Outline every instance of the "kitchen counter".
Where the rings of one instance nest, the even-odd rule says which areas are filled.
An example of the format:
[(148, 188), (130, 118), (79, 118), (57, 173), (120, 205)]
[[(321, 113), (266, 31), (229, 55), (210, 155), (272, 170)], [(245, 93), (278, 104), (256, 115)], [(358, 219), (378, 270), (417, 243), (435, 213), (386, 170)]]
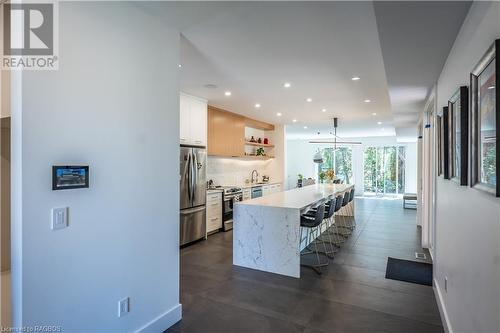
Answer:
[(252, 183), (246, 184), (242, 184), (227, 186), (222, 186), (225, 187), (232, 187), (249, 188), (261, 186), (272, 185), (277, 184), (281, 184), (282, 182), (275, 181), (273, 182), (262, 183), (256, 184), (257, 183), (250, 184)]
[(303, 209), (313, 204), (334, 194), (340, 194), (344, 192), (348, 189), (352, 188), (353, 184), (317, 184), (275, 193), (265, 196), (237, 203), (241, 205), (262, 206), (284, 208), (299, 209)]
[(221, 188), (218, 188), (214, 189), (207, 189), (207, 194), (216, 193), (222, 193), (223, 191), (223, 189)]
[[(300, 250), (307, 245), (300, 238), (300, 214), (305, 211), (311, 206), (327, 200), (333, 196), (342, 195), (353, 188), (353, 184), (318, 184), (276, 193), (262, 197), (235, 203), (233, 218), (233, 264), (239, 266), (300, 278)], [(352, 203), (354, 212), (354, 200)]]

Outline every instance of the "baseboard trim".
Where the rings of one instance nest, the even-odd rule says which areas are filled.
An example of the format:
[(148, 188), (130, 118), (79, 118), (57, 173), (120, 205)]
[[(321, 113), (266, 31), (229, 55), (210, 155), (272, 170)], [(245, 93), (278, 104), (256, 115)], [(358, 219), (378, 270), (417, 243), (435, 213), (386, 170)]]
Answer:
[(446, 309), (442, 295), (442, 294), (437, 283), (437, 280), (434, 278), (433, 288), (438, 307), (445, 332), (446, 333), (453, 333), (453, 332), (449, 318)]
[(136, 333), (144, 333), (148, 332), (157, 333), (162, 333), (170, 327), (182, 319), (182, 304), (178, 304), (166, 312), (162, 314), (153, 320), (136, 331)]

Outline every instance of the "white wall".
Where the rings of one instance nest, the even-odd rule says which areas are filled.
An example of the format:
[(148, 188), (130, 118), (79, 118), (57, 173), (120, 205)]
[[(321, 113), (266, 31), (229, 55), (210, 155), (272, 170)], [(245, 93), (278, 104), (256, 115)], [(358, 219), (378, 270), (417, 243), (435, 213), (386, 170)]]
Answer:
[[(442, 299), (449, 326), (453, 332), (500, 332), (500, 199), (466, 186), (459, 186), (454, 182), (438, 177), (436, 193), (436, 248), (434, 262), (434, 275), (437, 289)], [(470, 71), (495, 39), (500, 38), (500, 2), (474, 2), (451, 51), (439, 79), (437, 88), (438, 105), (439, 109), (447, 104), (447, 100), (460, 85), (468, 85)], [(444, 290), (444, 277), (448, 278), (448, 291)]]
[[(396, 137), (368, 137), (364, 138), (349, 138), (349, 141), (356, 141), (363, 144), (352, 146), (353, 177), (356, 188), (356, 192), (360, 194), (364, 192), (364, 158), (363, 156), (365, 148), (371, 146), (381, 146), (400, 145), (406, 147), (405, 179), (406, 185), (406, 192), (416, 192), (416, 174), (417, 170), (416, 149), (416, 143), (400, 143), (396, 142)], [(317, 178), (317, 165), (312, 160), (314, 154), (318, 148), (332, 147), (329, 145), (310, 144), (309, 140), (286, 140), (286, 184), (287, 188), (292, 188), (296, 186), (297, 176), (300, 172), (305, 178)]]
[[(212, 179), (216, 185), (223, 185), (227, 186), (244, 184), (246, 179), (251, 179), (251, 174), (253, 170), (257, 170), (259, 174), (259, 178), (263, 175), (270, 175), (270, 181), (275, 182), (283, 182), (284, 178), (284, 129), (282, 125), (275, 125), (274, 133), (266, 132), (266, 137), (269, 137), (271, 143), (275, 145), (270, 154), (274, 154), (275, 158), (264, 160), (256, 160), (245, 158), (219, 157), (215, 156), (209, 156), (207, 160), (207, 180)], [(249, 140), (251, 133), (262, 138), (265, 131), (251, 130), (246, 129), (246, 136)]]
[[(13, 244), (12, 269), (14, 306), (14, 326), (60, 325), (65, 332), (132, 332), (158, 319), (152, 330), (159, 332), (180, 318), (179, 291), (179, 219), (178, 215), (179, 97), (179, 34), (143, 12), (140, 4), (60, 2), (60, 65), (58, 71), (28, 71), (14, 76), (12, 125), (13, 137)], [(90, 164), (90, 189), (51, 191), (51, 166), (57, 164)], [(50, 231), (51, 207), (70, 206), (69, 227), (62, 230)], [(121, 318), (117, 318), (117, 301), (128, 296), (131, 301), (131, 313)]]

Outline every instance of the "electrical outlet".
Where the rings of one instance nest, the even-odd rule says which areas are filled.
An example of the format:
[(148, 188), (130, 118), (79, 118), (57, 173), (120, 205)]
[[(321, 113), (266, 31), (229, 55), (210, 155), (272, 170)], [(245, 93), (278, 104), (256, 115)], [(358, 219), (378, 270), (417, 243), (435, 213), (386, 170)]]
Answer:
[(444, 279), (444, 289), (446, 293), (447, 291), (448, 279), (446, 276)]
[(121, 317), (128, 313), (130, 310), (130, 301), (129, 297), (127, 297), (118, 301), (118, 317)]

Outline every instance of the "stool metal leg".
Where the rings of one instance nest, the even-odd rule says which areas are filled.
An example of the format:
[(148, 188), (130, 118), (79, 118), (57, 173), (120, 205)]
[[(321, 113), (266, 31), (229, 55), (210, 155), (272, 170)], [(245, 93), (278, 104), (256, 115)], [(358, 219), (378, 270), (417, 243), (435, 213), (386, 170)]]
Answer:
[[(317, 274), (321, 275), (322, 274), (321, 267), (325, 267), (328, 266), (328, 260), (321, 262), (319, 254), (321, 253), (317, 250), (317, 246), (315, 246), (313, 251), (301, 254), (302, 255), (308, 254), (315, 253), (317, 262), (317, 264), (302, 264), (301, 262), (301, 266), (306, 267), (308, 267), (314, 270)], [(313, 230), (312, 229), (309, 233), (308, 231), (307, 243), (310, 244), (310, 241)], [(314, 231), (317, 231), (317, 226)], [(326, 246), (325, 249), (326, 251)]]

